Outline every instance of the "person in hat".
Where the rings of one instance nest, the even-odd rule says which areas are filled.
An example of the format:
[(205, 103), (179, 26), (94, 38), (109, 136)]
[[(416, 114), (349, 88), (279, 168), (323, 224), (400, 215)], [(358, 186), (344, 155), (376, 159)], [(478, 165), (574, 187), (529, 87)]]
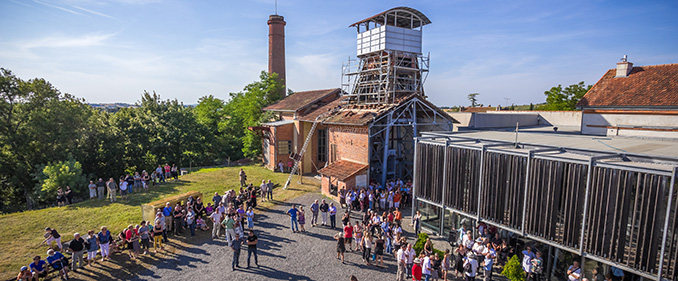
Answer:
[(422, 279), (422, 274), (421, 261), (419, 258), (415, 258), (414, 261), (412, 268), (412, 280), (417, 281), (421, 281)]
[(477, 261), (479, 265), (482, 265), (484, 261), (486, 250), (487, 252), (487, 248), (485, 245), (484, 238), (480, 237), (476, 239), (475, 243), (472, 248), (472, 251), (475, 255)]
[(464, 271), (466, 279), (464, 280), (469, 281), (474, 281), (477, 273), (478, 263), (476, 259), (476, 255), (472, 252), (469, 252), (464, 260)]
[(33, 274), (29, 269), (27, 266), (22, 266), (20, 272), (17, 277), (17, 281), (27, 281), (34, 280)]

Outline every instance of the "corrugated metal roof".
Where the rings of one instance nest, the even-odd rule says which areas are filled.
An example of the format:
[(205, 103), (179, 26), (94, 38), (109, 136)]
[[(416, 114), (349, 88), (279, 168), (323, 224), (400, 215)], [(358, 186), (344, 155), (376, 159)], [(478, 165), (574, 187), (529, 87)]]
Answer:
[(283, 126), (284, 125), (293, 124), (294, 122), (294, 120), (279, 120), (281, 121), (278, 121), (263, 123), (262, 126), (271, 127)]

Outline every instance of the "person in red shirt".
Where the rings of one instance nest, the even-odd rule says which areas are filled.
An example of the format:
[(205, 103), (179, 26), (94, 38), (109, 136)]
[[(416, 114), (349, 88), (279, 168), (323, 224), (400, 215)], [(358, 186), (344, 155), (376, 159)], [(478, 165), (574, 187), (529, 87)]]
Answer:
[(421, 261), (419, 258), (415, 258), (414, 261), (414, 263), (412, 269), (412, 280), (415, 281), (421, 281), (422, 279), (422, 269), (420, 265)]
[(345, 242), (348, 246), (350, 251), (353, 251), (352, 246), (353, 231), (354, 231), (353, 227), (350, 223), (345, 224), (344, 227), (344, 232)]

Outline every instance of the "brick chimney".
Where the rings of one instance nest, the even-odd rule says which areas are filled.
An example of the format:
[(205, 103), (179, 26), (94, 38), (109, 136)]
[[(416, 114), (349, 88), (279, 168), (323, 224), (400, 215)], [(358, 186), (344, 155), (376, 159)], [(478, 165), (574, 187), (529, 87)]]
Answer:
[(633, 64), (627, 61), (627, 55), (624, 55), (621, 62), (617, 63), (616, 69), (616, 73), (615, 78), (619, 78), (628, 77), (633, 67)]
[(269, 30), (269, 46), (268, 73), (277, 73), (279, 79), (284, 83), (280, 93), (281, 98), (286, 97), (286, 87), (285, 64), (285, 41), (284, 28), (286, 24), (283, 16), (277, 15), (270, 15), (268, 20)]

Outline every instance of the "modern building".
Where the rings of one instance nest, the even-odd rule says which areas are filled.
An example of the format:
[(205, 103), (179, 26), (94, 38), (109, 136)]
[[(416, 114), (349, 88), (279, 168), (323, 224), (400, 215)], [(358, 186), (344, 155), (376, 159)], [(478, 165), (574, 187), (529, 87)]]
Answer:
[[(418, 210), (423, 214), (422, 225), (433, 232), (444, 235), (459, 228), (462, 219), (473, 222), (482, 222), (518, 236), (555, 248), (606, 264), (643, 277), (658, 280), (658, 276), (671, 280), (678, 278), (678, 222), (678, 190), (675, 185), (678, 174), (678, 142), (664, 139), (616, 138), (599, 138), (576, 134), (487, 131), (468, 131), (464, 132), (437, 132), (423, 133), (416, 143), (413, 211)], [(550, 255), (546, 255), (549, 267), (553, 261)]]
[(622, 62), (617, 63), (617, 68), (608, 70), (602, 77), (576, 105), (583, 110), (581, 130), (582, 134), (609, 136), (655, 137), (678, 138), (678, 64), (653, 65), (649, 66), (635, 66), (624, 58)]

